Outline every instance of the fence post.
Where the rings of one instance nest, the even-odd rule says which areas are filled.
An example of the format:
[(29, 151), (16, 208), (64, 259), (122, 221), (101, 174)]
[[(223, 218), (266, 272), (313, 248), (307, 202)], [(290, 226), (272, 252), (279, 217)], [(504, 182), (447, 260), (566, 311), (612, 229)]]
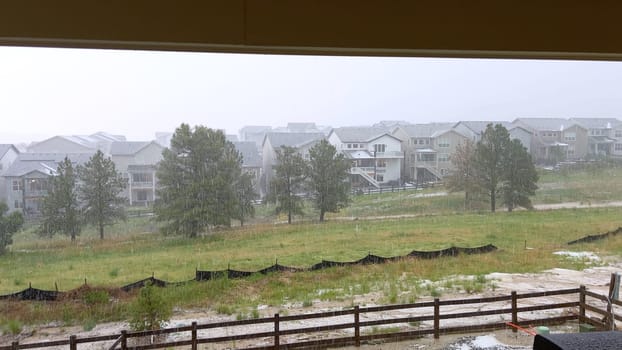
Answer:
[(355, 331), (354, 329), (355, 335), (355, 343), (356, 347), (360, 347), (360, 325), (359, 306), (357, 305), (355, 306), (354, 307), (354, 315)]
[(14, 343), (13, 341), (11, 345), (12, 349), (13, 350), (18, 350), (19, 348), (19, 343), (18, 341), (14, 341)]
[(437, 297), (434, 300), (434, 338), (439, 340), (440, 336), (440, 301)]
[(191, 330), (192, 336), (192, 340), (191, 349), (193, 350), (197, 350), (198, 345), (197, 332), (197, 322), (195, 321), (196, 322), (192, 322), (192, 332)]
[(70, 339), (70, 350), (77, 350), (77, 346), (76, 337), (77, 339), (76, 335), (71, 335), (69, 341)]
[(122, 330), (121, 333), (121, 348), (122, 350), (126, 350), (127, 348), (127, 332), (126, 330)]
[(279, 333), (279, 315), (277, 312), (274, 316), (274, 349), (279, 349), (280, 344)]
[(586, 316), (585, 308), (586, 300), (586, 288), (583, 284), (580, 287), (580, 301), (579, 309), (580, 307), (579, 318), (579, 322), (583, 322)]
[[(512, 290), (511, 294), (512, 300), (511, 298), (512, 319), (512, 323), (516, 326), (518, 322), (517, 305), (517, 292)], [(517, 328), (512, 326), (512, 330), (515, 334), (517, 332)]]

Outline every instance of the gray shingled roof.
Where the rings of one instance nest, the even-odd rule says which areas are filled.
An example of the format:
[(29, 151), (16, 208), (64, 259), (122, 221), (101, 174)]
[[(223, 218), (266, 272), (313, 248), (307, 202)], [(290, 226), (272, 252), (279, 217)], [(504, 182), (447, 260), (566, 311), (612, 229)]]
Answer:
[(342, 142), (346, 143), (351, 142), (367, 142), (371, 140), (375, 139), (385, 134), (391, 135), (390, 128), (384, 127), (342, 127), (338, 128), (334, 128), (333, 131), (339, 138)]
[(576, 122), (586, 128), (591, 129), (597, 129), (614, 128), (622, 124), (622, 121), (615, 118), (571, 118), (570, 120)]
[(266, 134), (265, 138), (270, 141), (271, 147), (277, 148), (283, 146), (295, 147), (299, 147), (308, 143), (312, 141), (323, 139), (325, 137), (323, 133), (277, 133), (271, 132)]
[(570, 120), (562, 118), (519, 118), (514, 121), (519, 121), (523, 123), (531, 128), (536, 130), (559, 131), (575, 125), (576, 123)]
[(241, 155), (243, 162), (243, 166), (250, 167), (262, 167), (262, 159), (259, 154), (256, 143), (252, 141), (240, 141), (238, 142), (233, 142), (235, 147)]
[(112, 155), (133, 155), (135, 154), (150, 144), (152, 142), (142, 141), (126, 142), (114, 142), (111, 144), (110, 153)]
[(407, 133), (409, 137), (414, 138), (427, 138), (432, 137), (432, 135), (440, 131), (451, 129), (455, 123), (431, 123), (429, 124), (420, 124), (401, 126), (402, 129)]
[(1, 158), (10, 150), (8, 149), (14, 148), (18, 153), (20, 152), (16, 150), (18, 149), (13, 146), (15, 145), (9, 144), (0, 144), (0, 158)]
[(87, 162), (93, 154), (83, 153), (66, 154), (62, 153), (21, 153), (2, 176), (9, 177), (17, 177), (22, 176), (34, 171), (39, 171), (45, 174), (49, 174), (54, 173), (57, 168), (59, 163), (67, 157), (75, 164), (83, 164)]
[(509, 122), (505, 121), (461, 121), (455, 124), (460, 124), (464, 125), (472, 131), (477, 134), (481, 134), (484, 130), (486, 130), (488, 124), (492, 124), (493, 126), (499, 124), (500, 124), (509, 130), (513, 125)]

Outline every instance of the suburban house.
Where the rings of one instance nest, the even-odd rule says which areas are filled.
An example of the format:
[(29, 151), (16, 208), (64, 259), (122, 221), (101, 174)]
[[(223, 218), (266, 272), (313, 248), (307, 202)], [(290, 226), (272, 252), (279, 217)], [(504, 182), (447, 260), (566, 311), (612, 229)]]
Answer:
[(250, 141), (255, 142), (258, 147), (261, 147), (264, 140), (266, 134), (272, 131), (272, 127), (268, 126), (243, 126), (239, 131), (239, 141)]
[(40, 142), (31, 144), (27, 149), (27, 153), (93, 153), (98, 150), (100, 150), (105, 154), (109, 154), (111, 145), (113, 142), (126, 141), (124, 136), (110, 134), (102, 132), (100, 132), (90, 135), (55, 136)]
[(242, 171), (245, 173), (251, 174), (253, 179), (253, 186), (259, 195), (263, 197), (262, 189), (259, 186), (262, 173), (262, 168), (263, 162), (258, 149), (256, 143), (252, 141), (239, 141), (233, 143), (236, 149), (242, 157)]
[(580, 124), (574, 121), (562, 118), (518, 118), (511, 123), (529, 131), (533, 134), (531, 152), (533, 158), (536, 162), (543, 163), (556, 163), (564, 159), (572, 160), (585, 159), (588, 152), (588, 129)]
[(309, 151), (316, 143), (325, 138), (324, 133), (288, 133), (270, 132), (266, 134), (262, 143), (263, 176), (261, 182), (261, 192), (265, 194), (269, 193), (269, 187), (275, 172), (273, 168), (277, 163), (277, 158), (276, 151), (284, 146), (294, 147), (301, 156), (305, 159), (309, 160)]
[(342, 127), (333, 129), (328, 136), (328, 142), (336, 147), (337, 151), (342, 152), (352, 165), (350, 170), (352, 187), (368, 187), (372, 186), (378, 188), (382, 186), (398, 185), (402, 183), (402, 167), (403, 155), (401, 140), (382, 127)]
[(129, 205), (148, 205), (153, 203), (156, 197), (157, 180), (156, 173), (156, 166), (162, 158), (162, 154), (164, 147), (155, 141), (145, 142), (134, 142), (122, 141), (112, 143), (110, 149), (111, 158), (115, 165), (117, 172), (121, 173), (127, 180), (127, 186), (123, 194), (128, 199)]
[(43, 198), (47, 195), (50, 177), (57, 175), (58, 164), (68, 157), (74, 166), (81, 165), (87, 162), (94, 153), (77, 153), (73, 154), (63, 153), (21, 153), (2, 175), (5, 185), (6, 200), (10, 210), (11, 211), (21, 210), (27, 218), (37, 217), (41, 214)]
[(434, 136), (443, 131), (450, 130), (454, 123), (430, 123), (426, 124), (400, 125), (393, 128), (392, 135), (402, 140), (402, 149), (405, 153), (404, 162), (404, 180), (411, 182), (422, 182), (435, 181), (441, 178), (438, 161), (438, 150), (436, 149)]
[(489, 124), (495, 125), (499, 124), (507, 129), (511, 139), (518, 139), (530, 154), (533, 140), (533, 133), (526, 128), (504, 121), (460, 121), (453, 126), (452, 128), (460, 132), (465, 135), (468, 135), (474, 141), (480, 141), (482, 134), (486, 129)]
[(587, 140), (588, 146), (588, 155), (597, 157), (602, 156), (606, 157), (614, 155), (622, 155), (622, 122), (614, 118), (571, 118), (570, 120), (579, 124), (588, 130), (588, 136)]
[(10, 144), (0, 144), (0, 202), (4, 202), (9, 205), (7, 198), (7, 190), (5, 182), (4, 174), (11, 165), (17, 158), (20, 152), (14, 145)]

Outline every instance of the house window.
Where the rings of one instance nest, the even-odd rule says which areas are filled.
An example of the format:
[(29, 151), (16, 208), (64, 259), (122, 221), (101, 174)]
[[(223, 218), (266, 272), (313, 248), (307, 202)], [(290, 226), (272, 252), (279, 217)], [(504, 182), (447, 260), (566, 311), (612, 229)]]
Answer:
[(576, 133), (574, 132), (566, 132), (565, 135), (565, 141), (576, 141)]
[(13, 179), (12, 184), (13, 191), (21, 191), (22, 189), (22, 185), (21, 180), (14, 180)]
[(137, 201), (147, 201), (147, 191), (145, 190), (141, 190), (136, 192)]
[(358, 148), (359, 144), (353, 144), (353, 148), (356, 148), (354, 149)]
[(622, 143), (618, 143), (614, 144), (614, 150), (617, 151), (622, 151)]
[(28, 190), (31, 191), (46, 191), (47, 189), (47, 180), (45, 179), (32, 179), (28, 180)]
[(132, 175), (132, 179), (133, 183), (151, 183), (152, 181), (152, 175), (148, 173), (133, 173)]
[(17, 209), (22, 208), (22, 204), (19, 200), (15, 200), (14, 204), (14, 208)]
[(418, 141), (419, 145), (423, 145), (424, 143), (424, 139), (419, 139)]
[(422, 161), (426, 162), (435, 161), (436, 159), (435, 154), (433, 153), (425, 153), (421, 154), (418, 154), (417, 159), (418, 161)]
[(383, 182), (383, 180), (384, 182), (383, 175), (381, 175), (377, 174), (376, 177), (376, 181), (381, 182)]
[(441, 162), (445, 162), (449, 161), (449, 154), (445, 153), (440, 153), (442, 154), (439, 154), (438, 160)]
[(374, 152), (383, 153), (384, 153), (386, 148), (386, 144), (375, 144), (374, 147)]
[(438, 139), (437, 142), (438, 147), (441, 148), (448, 148), (450, 145), (450, 143), (448, 139)]
[(348, 143), (347, 146), (348, 149), (351, 149), (352, 148), (352, 144), (350, 143)]
[(447, 175), (448, 174), (448, 170), (444, 168), (441, 168), (440, 170), (440, 174), (443, 176)]
[(382, 159), (376, 161), (376, 166), (380, 168), (385, 168), (386, 166), (386, 161)]
[(615, 137), (618, 138), (622, 138), (622, 130), (615, 130)]
[(574, 155), (575, 151), (575, 149), (573, 145), (569, 145), (567, 149), (567, 155), (570, 156)]

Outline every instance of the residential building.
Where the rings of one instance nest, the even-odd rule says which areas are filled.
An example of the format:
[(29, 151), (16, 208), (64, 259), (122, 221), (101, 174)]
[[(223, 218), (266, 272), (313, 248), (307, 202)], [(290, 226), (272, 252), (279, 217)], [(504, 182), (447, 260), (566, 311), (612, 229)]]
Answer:
[(242, 170), (244, 173), (251, 174), (253, 181), (253, 186), (260, 197), (265, 196), (260, 185), (260, 181), (262, 174), (262, 168), (263, 162), (258, 149), (256, 143), (252, 141), (239, 141), (233, 143), (236, 149), (242, 157)]
[(342, 127), (333, 129), (329, 134), (327, 139), (338, 151), (343, 153), (351, 162), (351, 182), (353, 187), (368, 187), (372, 186), (378, 188), (383, 186), (398, 185), (402, 183), (402, 167), (403, 155), (401, 140), (390, 133), (386, 127)]
[[(429, 123), (427, 124), (399, 125), (393, 129), (391, 134), (402, 141), (402, 149), (405, 153), (404, 160), (403, 178), (407, 181), (412, 182), (422, 182), (435, 181), (443, 178), (440, 172), (438, 156), (439, 151), (436, 148), (436, 142), (435, 137), (443, 132), (451, 129), (454, 123)], [(447, 153), (447, 149), (443, 147), (442, 151), (444, 160)]]
[(571, 118), (570, 120), (577, 123), (588, 130), (588, 135), (587, 140), (588, 148), (587, 155), (594, 157), (608, 157), (614, 155), (622, 155), (622, 133), (618, 130), (622, 130), (622, 123), (620, 120), (613, 118)]
[(565, 159), (572, 160), (585, 159), (588, 152), (588, 129), (580, 124), (574, 121), (562, 118), (518, 118), (511, 123), (517, 126), (521, 127), (532, 133), (532, 141), (531, 152), (533, 160), (539, 163), (556, 163)]
[(152, 204), (156, 198), (157, 181), (156, 172), (156, 166), (162, 158), (162, 154), (164, 147), (155, 141), (145, 142), (131, 142), (124, 141), (120, 142), (112, 142), (110, 150), (111, 158), (115, 165), (117, 171), (123, 175), (127, 180), (127, 186), (123, 194), (128, 200), (129, 205), (135, 206), (140, 205), (146, 206)]
[(28, 218), (37, 217), (41, 215), (43, 199), (47, 194), (50, 184), (50, 177), (57, 175), (58, 164), (63, 161), (65, 157), (69, 158), (74, 166), (82, 165), (87, 162), (94, 153), (77, 153), (73, 154), (63, 153), (20, 153), (2, 176), (4, 179), (7, 202), (11, 211), (19, 210)]
[(55, 136), (40, 142), (34, 143), (28, 147), (27, 152), (30, 153), (93, 153), (98, 150), (102, 151), (105, 154), (109, 154), (112, 142), (125, 141), (125, 137), (120, 135), (113, 135), (103, 132), (100, 132), (90, 135)]
[(7, 190), (5, 182), (4, 174), (11, 165), (17, 158), (20, 152), (14, 145), (10, 144), (0, 144), (0, 202), (5, 202), (8, 206)]
[(262, 147), (262, 144), (264, 140), (265, 136), (268, 132), (272, 132), (272, 128), (269, 126), (243, 126), (239, 131), (239, 141), (250, 141), (255, 142), (258, 147)]
[(277, 158), (276, 151), (283, 146), (294, 147), (301, 156), (305, 159), (309, 160), (309, 151), (316, 143), (325, 138), (324, 133), (295, 133), (273, 132), (266, 133), (262, 145), (262, 157), (263, 163), (262, 168), (263, 174), (260, 183), (261, 193), (268, 194), (270, 184), (274, 175), (274, 171), (273, 167), (277, 164)]

